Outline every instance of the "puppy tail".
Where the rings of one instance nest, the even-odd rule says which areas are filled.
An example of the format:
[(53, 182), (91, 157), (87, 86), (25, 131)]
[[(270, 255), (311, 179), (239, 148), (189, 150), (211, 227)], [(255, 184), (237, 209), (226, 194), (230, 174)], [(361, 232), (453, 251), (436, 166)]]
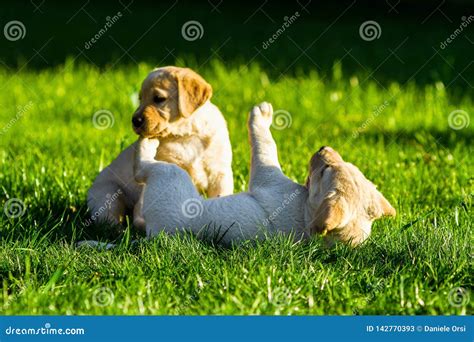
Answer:
[(134, 173), (135, 179), (138, 183), (145, 183), (147, 176), (146, 172), (147, 166), (155, 161), (155, 157), (157, 149), (159, 145), (159, 140), (155, 139), (139, 138), (137, 145), (137, 149), (135, 152)]

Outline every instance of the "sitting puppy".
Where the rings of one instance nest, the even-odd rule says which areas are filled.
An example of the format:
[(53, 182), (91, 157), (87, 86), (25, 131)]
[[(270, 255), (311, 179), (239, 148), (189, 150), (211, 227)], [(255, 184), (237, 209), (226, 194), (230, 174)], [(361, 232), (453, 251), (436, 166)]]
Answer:
[(154, 160), (155, 151), (161, 149), (158, 140), (140, 139), (136, 159), (136, 181), (145, 184), (143, 213), (145, 219), (147, 236), (151, 237), (163, 230), (172, 233), (183, 230), (192, 232), (198, 235), (209, 232), (209, 228), (215, 229), (215, 239), (227, 245), (247, 240), (258, 239), (280, 232), (294, 234), (296, 239), (306, 238), (315, 233), (325, 234), (326, 238), (340, 240), (355, 246), (363, 242), (370, 234), (372, 221), (386, 215), (395, 215), (395, 211), (389, 203), (363, 175), (355, 166), (344, 161), (337, 152), (328, 147), (321, 148), (311, 159), (308, 180), (306, 186), (299, 185), (288, 178), (282, 173), (278, 160), (276, 145), (269, 129), (272, 121), (272, 106), (266, 102), (252, 109), (248, 123), (249, 135), (252, 152), (249, 191), (229, 196), (205, 200), (196, 191), (187, 173), (177, 166), (169, 163)]
[[(175, 164), (188, 172), (194, 185), (201, 191), (212, 197), (233, 194), (233, 178), (231, 166), (232, 152), (226, 122), (218, 108), (210, 102), (212, 88), (205, 80), (192, 70), (178, 67), (164, 67), (153, 70), (144, 81), (139, 96), (140, 104), (133, 116), (132, 123), (136, 133), (146, 137), (158, 137), (161, 143), (160, 150), (153, 152), (153, 158)], [(113, 162), (98, 175), (88, 193), (88, 206), (94, 221), (117, 224), (123, 221), (126, 211), (133, 210), (134, 226), (143, 227), (144, 223), (140, 213), (141, 204), (139, 200), (143, 187), (135, 182), (133, 172), (133, 162), (137, 144), (134, 143), (123, 151)]]

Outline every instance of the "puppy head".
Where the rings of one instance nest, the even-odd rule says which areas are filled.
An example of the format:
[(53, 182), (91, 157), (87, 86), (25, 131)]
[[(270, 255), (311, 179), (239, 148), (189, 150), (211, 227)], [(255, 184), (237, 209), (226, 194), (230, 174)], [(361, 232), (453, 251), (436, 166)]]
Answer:
[(376, 188), (360, 171), (357, 167), (344, 161), (338, 152), (329, 147), (322, 147), (310, 160), (310, 171), (307, 183), (309, 194), (306, 211), (309, 218), (309, 226), (311, 234), (319, 233), (324, 235), (327, 242), (337, 240), (345, 242), (355, 246), (361, 243), (370, 235), (372, 222), (383, 216), (395, 216), (396, 211)]
[(174, 67), (164, 67), (156, 69), (149, 74), (142, 84), (141, 90), (139, 95), (140, 105), (133, 115), (132, 122), (134, 130), (137, 134), (146, 137), (162, 137), (169, 134), (168, 129), (171, 125), (187, 118), (197, 109), (212, 97), (212, 88), (202, 77), (190, 69)]

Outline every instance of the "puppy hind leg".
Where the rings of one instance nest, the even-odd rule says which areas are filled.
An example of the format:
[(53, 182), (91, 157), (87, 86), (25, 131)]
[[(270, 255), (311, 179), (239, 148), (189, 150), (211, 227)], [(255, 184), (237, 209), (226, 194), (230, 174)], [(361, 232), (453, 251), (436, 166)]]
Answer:
[(121, 188), (117, 186), (117, 184), (113, 182), (103, 182), (94, 186), (89, 190), (87, 201), (89, 210), (91, 217), (88, 222), (89, 224), (96, 223), (102, 223), (104, 222), (116, 225), (120, 224), (124, 220), (126, 208), (125, 195)]

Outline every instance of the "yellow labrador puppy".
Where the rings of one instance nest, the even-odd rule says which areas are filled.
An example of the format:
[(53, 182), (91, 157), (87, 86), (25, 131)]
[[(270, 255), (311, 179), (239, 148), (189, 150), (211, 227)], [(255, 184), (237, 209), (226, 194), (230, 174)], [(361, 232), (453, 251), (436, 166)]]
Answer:
[[(143, 82), (139, 96), (140, 104), (132, 119), (134, 131), (144, 137), (158, 137), (161, 142), (160, 148), (154, 155), (154, 159), (176, 164), (188, 172), (194, 185), (201, 191), (212, 197), (227, 195), (233, 193), (232, 153), (227, 126), (224, 118), (218, 108), (210, 102), (212, 88), (201, 76), (189, 69), (169, 66), (153, 70)], [(135, 182), (133, 171), (134, 154), (137, 147), (135, 142), (123, 151), (113, 162), (98, 175), (88, 193), (88, 206), (94, 222), (106, 221), (115, 224), (121, 223), (127, 211), (133, 211), (135, 225), (143, 228), (140, 197), (142, 186)]]
[(310, 160), (310, 172), (306, 185), (309, 191), (306, 209), (307, 217), (311, 217), (308, 223), (308, 228), (311, 234), (316, 233), (324, 235), (328, 243), (338, 240), (356, 245), (362, 242), (370, 235), (372, 222), (383, 216), (396, 216), (396, 211), (380, 192), (376, 188), (361, 172), (356, 166), (343, 160), (339, 153), (330, 147), (324, 146)]
[(324, 234), (328, 240), (336, 239), (355, 246), (363, 242), (370, 235), (372, 222), (385, 215), (395, 216), (395, 210), (370, 181), (353, 165), (344, 161), (338, 153), (329, 147), (322, 147), (311, 159), (308, 180), (306, 186), (295, 183), (284, 175), (279, 164), (276, 145), (270, 131), (272, 119), (272, 106), (266, 102), (254, 107), (250, 113), (248, 127), (252, 152), (249, 191), (229, 196), (204, 200), (195, 189), (188, 174), (176, 165), (154, 160), (155, 151), (161, 149), (161, 140), (142, 138), (139, 142), (139, 148), (136, 158), (136, 180), (145, 184), (143, 210), (146, 225), (147, 237), (153, 237), (161, 231), (172, 233), (184, 230), (192, 232), (199, 236), (211, 233), (216, 240), (228, 245), (246, 240), (258, 239), (277, 233), (293, 233), (297, 239), (306, 238), (314, 234)]

